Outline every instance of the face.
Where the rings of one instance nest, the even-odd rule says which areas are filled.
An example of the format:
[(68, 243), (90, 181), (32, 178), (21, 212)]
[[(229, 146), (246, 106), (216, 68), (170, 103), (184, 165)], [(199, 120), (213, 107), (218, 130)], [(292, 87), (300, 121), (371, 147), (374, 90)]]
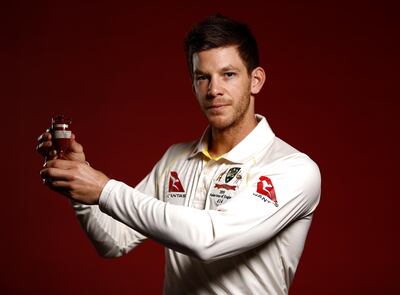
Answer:
[(196, 96), (201, 108), (208, 120), (211, 127), (222, 130), (238, 125), (240, 123), (246, 123), (246, 120), (254, 120), (254, 98), (251, 91), (251, 76), (247, 71), (246, 67), (235, 46), (223, 47), (198, 52), (193, 55), (193, 86)]

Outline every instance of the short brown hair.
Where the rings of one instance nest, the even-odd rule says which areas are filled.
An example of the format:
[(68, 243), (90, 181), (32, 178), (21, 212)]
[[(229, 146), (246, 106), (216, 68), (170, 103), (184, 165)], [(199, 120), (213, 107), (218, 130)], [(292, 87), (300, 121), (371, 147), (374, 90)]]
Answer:
[(208, 17), (201, 22), (193, 26), (191, 30), (187, 35), (184, 42), (188, 68), (191, 76), (193, 77), (193, 54), (197, 52), (214, 48), (230, 46), (237, 46), (239, 54), (247, 68), (248, 74), (250, 74), (254, 68), (258, 67), (260, 62), (257, 43), (251, 31), (246, 24), (244, 24), (226, 17), (220, 14), (215, 14)]

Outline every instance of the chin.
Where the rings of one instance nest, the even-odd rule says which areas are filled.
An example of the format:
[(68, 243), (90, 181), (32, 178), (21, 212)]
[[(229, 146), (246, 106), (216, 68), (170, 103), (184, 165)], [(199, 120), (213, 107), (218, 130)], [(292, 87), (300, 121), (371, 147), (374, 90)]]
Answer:
[(229, 119), (224, 116), (220, 115), (221, 116), (208, 116), (208, 119), (207, 117), (210, 126), (217, 129), (225, 129), (229, 127), (232, 123)]

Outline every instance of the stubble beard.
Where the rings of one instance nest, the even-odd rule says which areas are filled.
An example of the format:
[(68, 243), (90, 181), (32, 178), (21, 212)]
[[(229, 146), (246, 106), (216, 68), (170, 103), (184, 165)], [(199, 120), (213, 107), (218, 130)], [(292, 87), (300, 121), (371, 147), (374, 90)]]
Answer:
[(238, 127), (241, 123), (243, 123), (245, 117), (249, 111), (251, 98), (250, 97), (250, 88), (249, 91), (245, 93), (245, 95), (241, 98), (239, 103), (235, 109), (233, 111), (231, 116), (224, 120), (221, 120), (221, 122), (212, 122), (212, 120), (209, 120), (209, 124), (210, 124), (212, 128), (219, 132), (225, 132), (229, 130), (233, 130)]

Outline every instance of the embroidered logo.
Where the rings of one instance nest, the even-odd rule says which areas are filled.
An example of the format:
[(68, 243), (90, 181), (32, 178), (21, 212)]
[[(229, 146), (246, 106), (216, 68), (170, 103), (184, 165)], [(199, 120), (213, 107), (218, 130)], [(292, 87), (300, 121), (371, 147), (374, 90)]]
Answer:
[(172, 171), (170, 172), (169, 185), (169, 192), (185, 192), (185, 191), (180, 180), (176, 171)]
[(257, 188), (256, 193), (253, 194), (258, 197), (265, 202), (267, 202), (265, 201), (272, 202), (275, 206), (279, 206), (277, 201), (275, 192), (274, 187), (271, 180), (266, 176), (261, 176), (257, 184)]
[(233, 167), (235, 168), (230, 168), (227, 173), (225, 177), (225, 183), (228, 183), (229, 182), (237, 175), (241, 168), (239, 167)]
[(218, 206), (223, 204), (228, 201), (233, 197), (234, 197), (239, 188), (240, 184), (242, 180), (242, 176), (243, 170), (239, 167), (232, 167), (223, 170), (214, 180), (211, 187), (210, 191), (209, 196), (211, 200), (211, 206), (215, 206), (214, 208), (218, 207)]
[(228, 170), (225, 170), (217, 177), (216, 181), (220, 182), (223, 176), (227, 171)]
[(214, 188), (221, 189), (232, 190), (236, 190), (237, 186), (225, 184), (220, 184), (216, 183), (214, 186)]

